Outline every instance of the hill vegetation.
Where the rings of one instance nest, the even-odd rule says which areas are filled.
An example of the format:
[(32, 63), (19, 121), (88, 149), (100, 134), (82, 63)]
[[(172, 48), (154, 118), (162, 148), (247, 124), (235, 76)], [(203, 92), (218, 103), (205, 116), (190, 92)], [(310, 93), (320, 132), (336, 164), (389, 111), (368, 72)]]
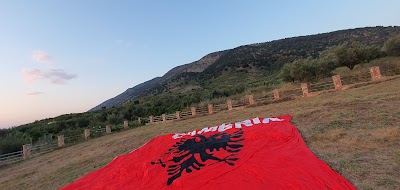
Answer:
[[(207, 90), (212, 91), (212, 90), (231, 91), (230, 88), (240, 88), (249, 86), (264, 85), (264, 82), (276, 84), (275, 80), (280, 71), (281, 67), (286, 63), (290, 63), (298, 59), (310, 58), (317, 58), (321, 52), (333, 46), (337, 46), (344, 43), (353, 44), (353, 42), (368, 46), (375, 46), (382, 47), (390, 36), (400, 35), (400, 27), (368, 27), (345, 30), (313, 35), (289, 38), (262, 43), (241, 46), (233, 49), (212, 53), (207, 55), (195, 62), (176, 67), (166, 73), (163, 77), (159, 77), (129, 89), (123, 93), (93, 108), (92, 111), (99, 110), (104, 107), (108, 109), (125, 103), (130, 101), (134, 101), (146, 96), (152, 96), (169, 93), (179, 94), (199, 90), (203, 91)], [(228, 79), (237, 83), (230, 83), (227, 85), (224, 79)], [(245, 73), (247, 77), (244, 81), (241, 73)], [(201, 69), (187, 69), (201, 66)]]
[[(400, 137), (400, 84), (400, 78), (392, 80), (333, 93), (324, 94), (314, 97), (298, 99), (269, 105), (238, 110), (226, 111), (203, 117), (197, 117), (192, 119), (140, 127), (96, 138), (68, 147), (64, 148), (18, 163), (0, 168), (0, 186), (4, 189), (55, 189), (72, 182), (82, 176), (104, 166), (117, 156), (128, 153), (144, 144), (157, 135), (179, 132), (184, 132), (224, 123), (229, 123), (256, 117), (265, 117), (286, 114), (293, 115), (292, 123), (296, 126), (312, 152), (347, 179), (359, 189), (364, 190), (372, 189), (383, 190), (400, 188)], [(357, 70), (360, 66), (356, 66), (352, 71), (346, 68), (339, 68), (350, 72)], [(385, 62), (392, 62), (392, 58), (383, 58)]]
[[(0, 154), (21, 150), (21, 145), (26, 143), (47, 141), (57, 134), (63, 134), (69, 136), (81, 134), (84, 128), (95, 128), (108, 124), (113, 125), (121, 124), (124, 118), (133, 121), (140, 117), (147, 117), (151, 115), (160, 115), (164, 113), (173, 113), (178, 110), (188, 109), (191, 105), (221, 100), (230, 96), (247, 94), (257, 91), (268, 91), (283, 85), (285, 81), (314, 81), (341, 72), (357, 74), (357, 64), (362, 65), (368, 62), (385, 67), (395, 67), (400, 65), (398, 57), (384, 57), (388, 55), (394, 55), (398, 47), (400, 27), (373, 27), (338, 31), (329, 33), (285, 39), (264, 43), (243, 46), (230, 50), (212, 53), (195, 62), (174, 68), (162, 77), (153, 79), (130, 89), (109, 101), (115, 103), (113, 107), (99, 106), (104, 108), (97, 111), (75, 114), (67, 114), (54, 118), (50, 118), (9, 129), (0, 129)], [(336, 68), (346, 66), (356, 72), (351, 72)], [(130, 127), (136, 127), (141, 124), (135, 124)]]

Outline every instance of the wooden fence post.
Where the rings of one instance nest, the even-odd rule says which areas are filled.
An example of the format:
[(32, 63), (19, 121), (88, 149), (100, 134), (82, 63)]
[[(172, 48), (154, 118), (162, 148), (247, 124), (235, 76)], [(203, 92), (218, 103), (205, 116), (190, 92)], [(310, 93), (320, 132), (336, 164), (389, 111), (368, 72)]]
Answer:
[(176, 114), (177, 121), (178, 120), (180, 120), (180, 111), (176, 111), (175, 115)]
[(90, 136), (90, 130), (89, 129), (85, 129), (84, 132), (84, 136), (86, 141)]
[(372, 81), (377, 81), (382, 79), (381, 72), (380, 73), (380, 68), (377, 66), (372, 67), (370, 68), (370, 72), (372, 79)]
[(149, 116), (149, 123), (152, 124), (153, 124), (153, 116)]
[(60, 147), (64, 146), (65, 142), (64, 141), (64, 135), (59, 135), (58, 138), (58, 147)]
[(309, 94), (308, 88), (308, 84), (306, 83), (301, 83), (302, 93), (303, 91), (303, 96), (308, 96)]
[(249, 95), (248, 99), (249, 97), (249, 103), (250, 105), (254, 105), (255, 103), (253, 95)]
[(31, 148), (29, 144), (24, 144), (23, 147), (23, 160), (29, 159), (31, 152)]
[(342, 90), (342, 85), (340, 75), (335, 75), (333, 76), (332, 77), (332, 81), (333, 79), (334, 86), (336, 90)]
[(166, 114), (162, 114), (162, 122), (166, 122)]
[(128, 129), (128, 120), (124, 120), (124, 124), (123, 125), (124, 129)]
[(274, 96), (274, 100), (279, 100), (280, 98), (279, 94), (279, 90), (278, 89), (274, 89), (273, 92)]
[(208, 113), (211, 114), (213, 113), (213, 104), (208, 104)]
[(228, 110), (232, 110), (232, 101), (233, 100), (229, 99), (227, 101)]
[(196, 115), (196, 107), (191, 107), (191, 111), (193, 117), (194, 116)]
[(107, 125), (106, 128), (106, 134), (110, 134), (111, 133), (111, 129), (110, 125)]

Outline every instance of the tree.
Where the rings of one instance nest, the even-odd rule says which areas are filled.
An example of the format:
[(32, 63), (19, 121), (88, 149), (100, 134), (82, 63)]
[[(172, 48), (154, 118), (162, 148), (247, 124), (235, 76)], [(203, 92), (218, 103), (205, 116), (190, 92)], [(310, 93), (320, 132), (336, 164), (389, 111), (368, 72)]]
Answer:
[(336, 66), (345, 66), (349, 68), (349, 69), (353, 69), (355, 65), (368, 62), (374, 59), (385, 56), (384, 55), (384, 54), (380, 49), (378, 46), (369, 46), (356, 42), (352, 42), (354, 43), (344, 43), (340, 45), (329, 48), (320, 54), (320, 58), (330, 54), (334, 54), (337, 58), (337, 61), (338, 65)]
[(296, 60), (289, 64), (284, 65), (281, 70), (280, 77), (285, 81), (290, 82), (299, 81), (304, 82), (302, 81), (309, 82), (314, 81), (324, 77), (329, 77), (334, 69), (338, 67), (339, 64), (338, 59), (335, 53), (327, 51), (321, 52), (320, 59), (315, 59), (310, 57), (306, 59), (300, 59)]
[(300, 82), (306, 81), (308, 82), (313, 81), (321, 77), (324, 77), (328, 75), (332, 69), (330, 69), (325, 65), (329, 62), (322, 62), (318, 59), (309, 58), (305, 59), (299, 59), (289, 64), (285, 64), (282, 69), (280, 75), (281, 78), (285, 81), (291, 82), (298, 81), (302, 81)]
[(285, 81), (290, 82), (294, 82), (295, 80), (293, 76), (292, 77), (291, 72), (293, 69), (293, 63), (288, 63), (284, 65), (283, 66), (280, 73), (280, 78), (281, 78)]
[(330, 75), (332, 71), (338, 67), (339, 67), (339, 63), (338, 58), (334, 53), (330, 52), (325, 52), (325, 51), (321, 53), (319, 57), (319, 65), (320, 67), (318, 73), (319, 71), (320, 75), (326, 75), (324, 76)]
[(386, 54), (383, 50), (382, 52), (382, 47), (375, 45), (371, 46), (366, 46), (364, 49), (365, 57), (367, 62), (371, 62), (370, 61), (378, 58), (385, 57), (386, 55)]
[(352, 70), (353, 69), (355, 65), (359, 64), (364, 60), (363, 55), (363, 54), (361, 51), (360, 44), (356, 43), (352, 43), (351, 45), (346, 44), (338, 45), (334, 51), (335, 53), (338, 58), (339, 65), (348, 67), (348, 68)]
[(398, 35), (390, 38), (386, 41), (383, 47), (383, 50), (388, 54), (386, 55), (393, 56), (400, 56), (400, 35)]
[(114, 113), (113, 113), (107, 116), (107, 122), (112, 125), (115, 125), (122, 122), (122, 117), (118, 115), (117, 115)]
[(0, 154), (5, 154), (17, 151), (20, 151), (22, 147), (22, 145), (28, 142), (27, 140), (17, 136), (13, 134), (11, 134), (4, 137), (0, 138)]
[(76, 127), (80, 128), (84, 128), (88, 126), (89, 124), (89, 120), (85, 117), (80, 117), (82, 118), (78, 118), (76, 123)]

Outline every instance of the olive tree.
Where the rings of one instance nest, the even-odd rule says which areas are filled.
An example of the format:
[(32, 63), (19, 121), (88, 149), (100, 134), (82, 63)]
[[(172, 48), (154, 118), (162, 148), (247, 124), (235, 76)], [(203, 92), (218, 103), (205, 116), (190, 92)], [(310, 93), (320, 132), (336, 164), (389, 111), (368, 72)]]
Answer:
[(383, 47), (383, 50), (388, 54), (386, 55), (393, 56), (400, 56), (400, 35), (398, 35), (390, 38), (386, 41)]

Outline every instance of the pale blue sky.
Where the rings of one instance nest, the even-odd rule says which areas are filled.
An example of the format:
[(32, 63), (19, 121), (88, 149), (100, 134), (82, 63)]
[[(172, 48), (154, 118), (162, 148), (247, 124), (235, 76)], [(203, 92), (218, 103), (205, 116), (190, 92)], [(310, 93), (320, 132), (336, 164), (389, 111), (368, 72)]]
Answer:
[(173, 67), (194, 61), (211, 52), (233, 48), (242, 45), (268, 41), (288, 37), (313, 34), (351, 28), (382, 25), (381, 26), (400, 25), (400, 1), (336, 1), (324, 2), (315, 0), (311, 1), (240, 1), (236, 0), (216, 1), (185, 1), (181, 0), (161, 1), (144, 1), (61, 0), (57, 1), (51, 0), (24, 1), (20, 0), (5, 0), (0, 2), (0, 118), (0, 127), (9, 127), (67, 113), (84, 112), (106, 100), (115, 96), (133, 86), (163, 74)]

